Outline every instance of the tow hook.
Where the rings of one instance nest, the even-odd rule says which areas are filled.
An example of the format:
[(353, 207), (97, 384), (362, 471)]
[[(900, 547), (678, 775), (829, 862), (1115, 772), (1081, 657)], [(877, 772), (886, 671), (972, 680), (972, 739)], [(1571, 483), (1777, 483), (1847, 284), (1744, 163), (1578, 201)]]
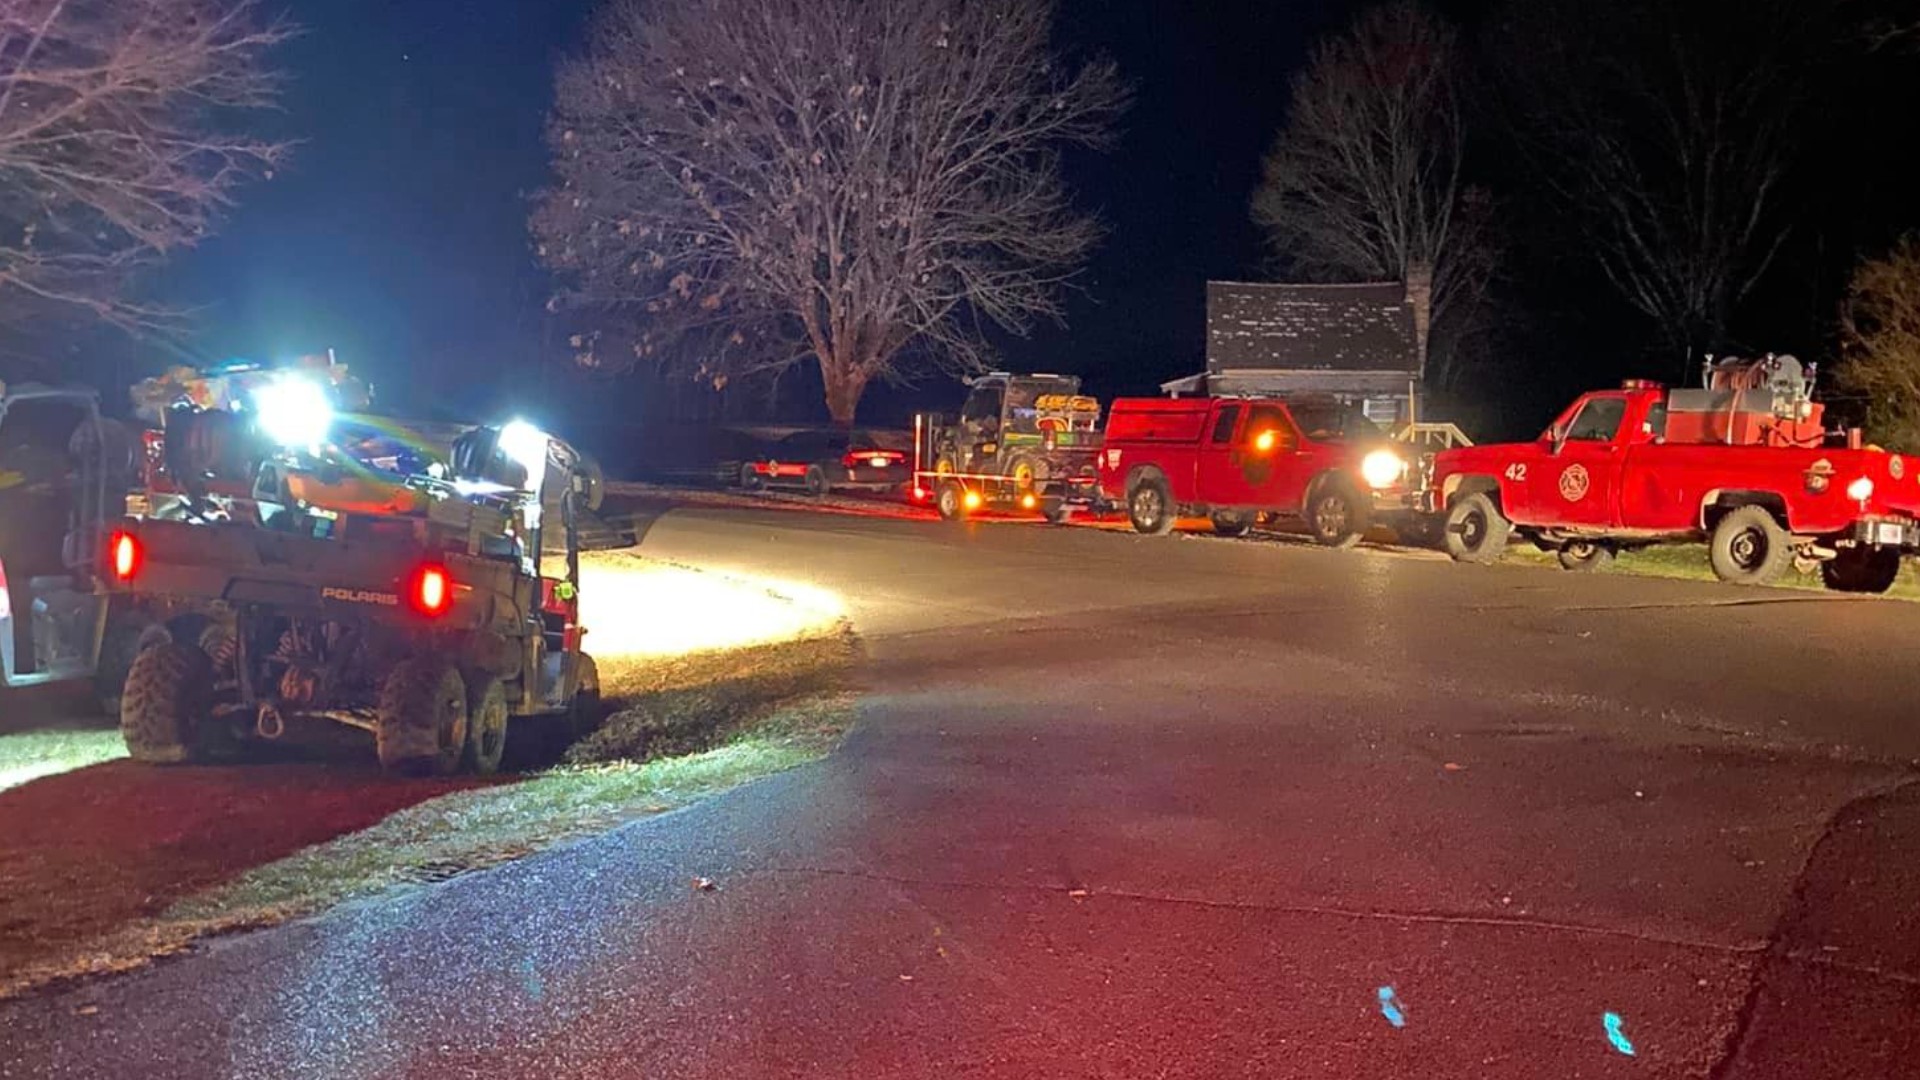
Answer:
[(256, 732), (262, 739), (277, 740), (285, 734), (285, 721), (275, 705), (269, 702), (262, 702), (256, 720)]

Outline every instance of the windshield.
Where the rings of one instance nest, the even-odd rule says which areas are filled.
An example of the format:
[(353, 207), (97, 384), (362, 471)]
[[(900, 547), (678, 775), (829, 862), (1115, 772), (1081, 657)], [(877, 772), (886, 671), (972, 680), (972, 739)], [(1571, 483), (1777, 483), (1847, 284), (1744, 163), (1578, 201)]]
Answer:
[(1057, 379), (1024, 379), (1012, 381), (1006, 392), (1009, 428), (1013, 433), (1026, 434), (1039, 433), (1040, 399), (1052, 397), (1071, 397), (1078, 392), (1078, 380), (1061, 378)]
[(1330, 399), (1311, 401), (1289, 401), (1288, 408), (1302, 432), (1307, 438), (1315, 441), (1372, 439), (1383, 436), (1383, 430), (1367, 418), (1358, 406)]

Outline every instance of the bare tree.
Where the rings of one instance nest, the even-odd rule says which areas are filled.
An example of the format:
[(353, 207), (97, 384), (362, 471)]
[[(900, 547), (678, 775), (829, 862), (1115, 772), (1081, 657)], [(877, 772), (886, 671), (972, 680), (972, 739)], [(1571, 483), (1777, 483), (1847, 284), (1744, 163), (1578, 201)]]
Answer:
[(1456, 375), (1455, 348), (1486, 292), (1494, 263), (1488, 197), (1462, 183), (1466, 133), (1461, 100), (1460, 51), (1455, 31), (1435, 15), (1414, 3), (1395, 3), (1365, 11), (1347, 32), (1317, 45), (1308, 67), (1293, 79), (1288, 120), (1263, 162), (1263, 180), (1254, 197), (1252, 211), (1284, 273), (1306, 277), (1403, 281), (1415, 306), (1420, 362), (1432, 383), (1445, 387)]
[(50, 309), (80, 309), (128, 329), (174, 328), (179, 314), (132, 298), (130, 280), (169, 254), (206, 238), (242, 180), (271, 173), (288, 153), (288, 144), (255, 139), (233, 130), (236, 112), (272, 106), (280, 82), (265, 63), (266, 54), (292, 32), (287, 26), (260, 21), (252, 0), (0, 0), (0, 316), (12, 323)]
[(1823, 41), (1825, 5), (1809, 0), (1701, 0), (1695, 3), (1637, 0), (1597, 5), (1578, 0), (1525, 0), (1512, 5), (1497, 51), (1515, 131), (1539, 181), (1578, 240), (1569, 257), (1593, 259), (1622, 298), (1651, 321), (1663, 346), (1687, 364), (1699, 351), (1723, 345), (1734, 307), (1763, 278), (1790, 232), (1782, 208), (1796, 134), (1808, 97), (1810, 58)]
[(1840, 334), (1843, 361), (1836, 375), (1841, 386), (1868, 398), (1867, 419), (1876, 440), (1905, 451), (1920, 451), (1920, 233), (1903, 238), (1887, 255), (1862, 262), (1854, 273), (1841, 311)]
[(562, 66), (550, 136), (559, 184), (540, 198), (531, 225), (541, 256), (562, 280), (557, 305), (587, 310), (604, 326), (626, 324), (618, 357), (601, 347), (582, 351), (588, 364), (620, 368), (693, 353), (692, 372), (718, 382), (742, 372), (778, 370), (811, 357), (819, 365), (831, 416), (847, 424), (870, 381), (906, 378), (935, 366), (968, 367), (979, 363), (985, 323), (1022, 333), (1036, 317), (1061, 316), (1061, 288), (1101, 236), (1096, 222), (1073, 211), (1058, 166), (1061, 147), (1105, 142), (1124, 95), (1111, 64), (1065, 67), (1048, 52), (1052, 7), (1046, 0), (611, 0), (594, 27), (587, 55)]

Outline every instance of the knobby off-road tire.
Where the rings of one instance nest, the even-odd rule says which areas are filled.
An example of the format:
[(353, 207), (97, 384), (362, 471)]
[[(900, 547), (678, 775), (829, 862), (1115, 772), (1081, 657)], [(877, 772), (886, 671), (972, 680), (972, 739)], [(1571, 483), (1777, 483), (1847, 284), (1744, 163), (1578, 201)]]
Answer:
[(466, 678), (467, 685), (468, 727), (460, 764), (463, 769), (476, 775), (492, 775), (498, 771), (506, 748), (509, 713), (506, 688), (500, 679), (475, 672)]
[(134, 658), (120, 701), (120, 729), (131, 757), (138, 761), (160, 764), (187, 763), (206, 759), (209, 750), (213, 683), (212, 663), (204, 651), (197, 647), (169, 640), (145, 649)]
[(576, 740), (590, 735), (599, 728), (604, 718), (604, 710), (596, 661), (583, 653), (578, 659), (579, 668), (576, 694), (569, 709), (568, 718), (571, 737)]
[(1511, 523), (1486, 493), (1475, 493), (1456, 501), (1447, 513), (1443, 529), (1444, 548), (1455, 561), (1478, 564), (1491, 564), (1503, 558), (1512, 528)]
[(1855, 548), (1841, 550), (1838, 556), (1821, 564), (1821, 577), (1827, 589), (1840, 592), (1881, 594), (1887, 592), (1899, 577), (1902, 558), (1896, 549)]
[(455, 665), (433, 658), (416, 658), (401, 662), (390, 673), (382, 689), (376, 725), (376, 742), (380, 766), (391, 771), (414, 775), (448, 775), (458, 768), (466, 742), (469, 721), (466, 684)]
[(1169, 490), (1164, 479), (1157, 476), (1149, 475), (1138, 478), (1129, 489), (1127, 495), (1128, 517), (1137, 532), (1147, 535), (1167, 535), (1174, 528), (1176, 517)]
[(1709, 564), (1715, 576), (1723, 582), (1748, 586), (1766, 586), (1778, 581), (1792, 565), (1793, 551), (1789, 534), (1764, 506), (1743, 506), (1728, 512), (1715, 526), (1709, 542)]
[(1369, 504), (1350, 484), (1332, 481), (1320, 485), (1309, 499), (1306, 514), (1308, 529), (1315, 541), (1325, 546), (1344, 549), (1356, 546), (1368, 528)]

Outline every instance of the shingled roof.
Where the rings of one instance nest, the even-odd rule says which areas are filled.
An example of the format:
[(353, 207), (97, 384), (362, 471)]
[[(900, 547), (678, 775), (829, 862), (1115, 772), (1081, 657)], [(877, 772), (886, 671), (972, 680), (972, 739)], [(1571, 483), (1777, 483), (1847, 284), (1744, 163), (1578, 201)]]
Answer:
[(1334, 371), (1415, 373), (1419, 369), (1412, 308), (1400, 283), (1334, 284), (1269, 284), (1209, 282), (1207, 296), (1208, 324), (1207, 362), (1209, 373), (1240, 371)]

